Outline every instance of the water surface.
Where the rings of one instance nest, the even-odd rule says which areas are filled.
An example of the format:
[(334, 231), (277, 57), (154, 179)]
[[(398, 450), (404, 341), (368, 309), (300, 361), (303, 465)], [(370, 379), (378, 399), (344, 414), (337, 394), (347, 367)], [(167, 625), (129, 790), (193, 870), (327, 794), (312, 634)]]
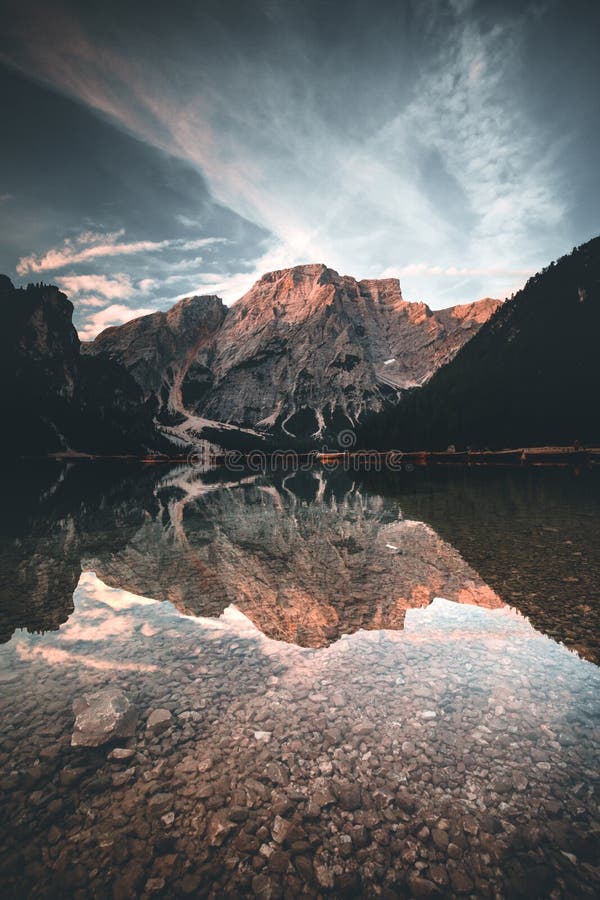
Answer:
[[(555, 897), (596, 896), (598, 891), (598, 754), (600, 739), (598, 646), (599, 489), (597, 474), (547, 470), (413, 472), (387, 476), (316, 472), (246, 475), (106, 464), (10, 473), (2, 538), (0, 630), (1, 779), (3, 820), (0, 867), (4, 896), (488, 896)], [(71, 747), (74, 698), (110, 685), (124, 691), (140, 713), (136, 736), (116, 743), (133, 751), (126, 759), (110, 757), (115, 744), (93, 750)], [(168, 709), (171, 721), (161, 734), (146, 730), (148, 715), (155, 709)]]

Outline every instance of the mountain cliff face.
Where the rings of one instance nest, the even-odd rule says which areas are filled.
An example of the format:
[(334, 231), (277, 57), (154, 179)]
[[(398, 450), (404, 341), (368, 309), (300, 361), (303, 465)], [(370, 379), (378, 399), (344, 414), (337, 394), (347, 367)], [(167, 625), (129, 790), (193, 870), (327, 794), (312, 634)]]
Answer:
[(498, 307), (497, 301), (487, 300), (439, 311), (403, 300), (398, 279), (357, 281), (320, 265), (308, 265), (266, 274), (229, 310), (217, 296), (186, 297), (167, 312), (158, 312), (103, 331), (93, 343), (81, 346), (72, 323), (73, 306), (55, 286), (33, 285), (17, 290), (4, 275), (0, 281), (0, 300), (3, 315), (2, 348), (5, 420), (12, 422), (14, 435), (5, 451), (35, 454), (73, 449), (101, 453), (140, 452), (176, 445), (184, 446), (203, 438), (238, 447), (242, 438), (260, 442), (266, 434), (282, 442), (326, 440), (398, 400), (403, 391), (427, 382), (434, 372), (452, 358)]
[(470, 339), (500, 304), (490, 299), (441, 311), (431, 311), (425, 304), (403, 301), (398, 279), (357, 281), (320, 265), (306, 265), (266, 274), (228, 311), (216, 297), (193, 297), (180, 302), (168, 313), (158, 313), (103, 332), (85, 351), (89, 355), (118, 361), (133, 375), (147, 397), (157, 397), (160, 421), (171, 426), (171, 434), (185, 440), (200, 434), (208, 424), (219, 422), (292, 438), (322, 437), (352, 426), (368, 412), (382, 409), (387, 401), (396, 402), (402, 390), (424, 383)]
[(600, 368), (597, 362), (600, 327), (600, 237), (586, 243), (530, 279), (525, 286), (493, 316), (447, 366), (441, 368), (423, 388), (404, 398), (400, 407), (369, 418), (358, 438), (361, 445), (407, 449), (445, 449), (450, 443), (460, 448), (499, 448), (553, 444), (568, 445), (578, 441), (598, 446), (600, 442), (600, 420), (596, 411), (600, 385)]
[[(131, 321), (121, 326), (106, 328), (93, 343), (81, 345), (85, 356), (104, 358), (124, 365), (144, 391), (146, 397), (155, 396), (160, 420), (168, 423), (172, 417), (181, 418), (180, 410), (187, 404), (197, 402), (212, 383), (212, 374), (208, 366), (197, 364), (198, 356), (211, 364), (215, 350), (214, 337), (224, 321), (228, 309), (217, 296), (187, 297), (166, 312), (157, 312)], [(185, 377), (185, 397), (182, 396), (182, 382)]]
[(64, 294), (52, 287), (30, 287), (17, 291), (6, 276), (0, 276), (0, 303), (2, 322), (0, 333), (0, 370), (2, 374), (2, 395), (3, 419), (8, 432), (2, 451), (7, 452), (9, 444), (17, 443), (25, 452), (35, 453), (37, 448), (54, 450), (62, 445), (56, 424), (65, 421), (74, 396), (79, 352), (79, 341), (71, 320), (73, 307)]
[(153, 410), (145, 401), (133, 377), (118, 362), (107, 359), (83, 359), (80, 355), (80, 343), (72, 322), (73, 305), (55, 286), (39, 284), (16, 290), (7, 276), (0, 276), (0, 375), (3, 386), (0, 411), (5, 427), (5, 438), (0, 451), (3, 456), (32, 455), (72, 450), (110, 453), (139, 452), (161, 443), (153, 424)]

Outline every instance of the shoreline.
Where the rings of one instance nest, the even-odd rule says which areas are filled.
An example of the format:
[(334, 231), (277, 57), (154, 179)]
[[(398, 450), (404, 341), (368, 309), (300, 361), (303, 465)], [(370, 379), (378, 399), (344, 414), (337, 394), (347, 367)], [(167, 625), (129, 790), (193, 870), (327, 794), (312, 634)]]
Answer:
[(543, 447), (521, 447), (498, 450), (436, 451), (425, 450), (415, 451), (383, 451), (379, 452), (363, 451), (317, 454), (319, 460), (328, 464), (347, 458), (357, 458), (364, 457), (366, 465), (371, 460), (392, 460), (396, 463), (409, 463), (415, 466), (442, 465), (484, 466), (488, 465), (503, 466), (544, 465), (561, 466), (596, 465), (600, 464), (600, 448), (584, 448), (572, 446), (547, 446)]
[[(388, 464), (390, 468), (400, 467), (402, 463), (422, 467), (431, 465), (480, 466), (595, 466), (600, 464), (600, 447), (555, 446), (505, 448), (501, 450), (434, 451), (430, 450), (409, 451), (393, 450), (381, 451), (361, 450), (325, 452), (288, 450), (284, 449), (272, 451), (255, 450), (250, 452), (230, 451), (201, 457), (208, 467), (217, 467), (235, 459), (238, 465), (246, 461), (254, 463), (259, 457), (268, 465), (269, 461), (290, 463), (295, 460), (300, 464), (311, 461), (327, 466), (339, 464), (352, 460), (355, 465), (363, 463), (366, 468), (374, 464)], [(130, 454), (103, 455), (73, 451), (59, 452), (43, 456), (21, 456), (12, 458), (23, 461), (92, 462), (117, 461), (142, 463), (146, 465), (184, 464), (199, 468), (193, 458), (196, 450), (184, 455), (169, 456), (162, 454), (146, 456)]]

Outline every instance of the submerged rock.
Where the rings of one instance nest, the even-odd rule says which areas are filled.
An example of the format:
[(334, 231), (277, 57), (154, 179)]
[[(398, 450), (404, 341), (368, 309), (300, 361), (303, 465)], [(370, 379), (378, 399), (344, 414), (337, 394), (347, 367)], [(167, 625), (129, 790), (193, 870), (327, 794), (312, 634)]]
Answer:
[(72, 747), (95, 747), (103, 745), (116, 738), (132, 737), (135, 733), (137, 718), (137, 712), (124, 692), (114, 689), (106, 689), (93, 693), (85, 694), (73, 702), (73, 711), (76, 717), (71, 742)]
[(122, 748), (116, 747), (108, 754), (108, 758), (114, 760), (126, 760), (132, 758), (135, 754), (136, 751), (135, 748)]
[(213, 814), (208, 824), (207, 834), (209, 845), (213, 847), (221, 845), (225, 839), (236, 827), (234, 823), (230, 820), (226, 809), (221, 809)]
[(351, 811), (358, 809), (361, 805), (361, 792), (360, 785), (355, 782), (346, 781), (339, 783), (333, 783), (332, 787), (340, 805), (344, 810)]
[(171, 725), (173, 717), (171, 711), (161, 708), (160, 709), (152, 710), (148, 716), (146, 729), (156, 735), (160, 734), (164, 731)]

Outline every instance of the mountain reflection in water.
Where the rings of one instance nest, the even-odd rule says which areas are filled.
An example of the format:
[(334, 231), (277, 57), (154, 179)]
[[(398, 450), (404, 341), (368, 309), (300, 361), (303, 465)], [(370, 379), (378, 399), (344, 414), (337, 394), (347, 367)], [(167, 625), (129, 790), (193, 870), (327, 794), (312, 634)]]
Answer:
[[(543, 497), (534, 504), (537, 530), (518, 516), (531, 485), (523, 485), (522, 473), (468, 473), (470, 478), (412, 475), (396, 476), (392, 491), (384, 479), (361, 484), (342, 473), (304, 472), (234, 477), (226, 473), (199, 474), (195, 469), (104, 465), (28, 471), (26, 482), (13, 481), (15, 515), (3, 521), (0, 622), (0, 640), (8, 640), (16, 627), (41, 632), (61, 626), (73, 611), (73, 595), (82, 571), (93, 571), (104, 584), (158, 600), (168, 600), (183, 614), (218, 618), (231, 604), (268, 637), (307, 647), (324, 647), (360, 629), (403, 629), (407, 610), (429, 606), (434, 596), (496, 610), (507, 603), (521, 609), (523, 597), (545, 605), (535, 578), (546, 578), (559, 557), (557, 545), (574, 554), (577, 576), (570, 568), (554, 581), (553, 588), (568, 585), (574, 597), (570, 618), (565, 621), (564, 604), (548, 603), (541, 616), (535, 606), (532, 620), (537, 628), (575, 647), (590, 659), (597, 659), (596, 629), (587, 627), (587, 641), (580, 636), (576, 612), (597, 614), (597, 600), (577, 587), (587, 571), (600, 572), (600, 563), (589, 550), (594, 534), (590, 505), (596, 502), (594, 491), (587, 491), (585, 504), (578, 495), (557, 511), (554, 473), (532, 473), (550, 484), (546, 526)], [(531, 576), (530, 592), (515, 590), (509, 581), (523, 567)], [(485, 582), (492, 558), (510, 556), (499, 578), (497, 568)], [(485, 544), (488, 534), (494, 535), (494, 547)], [(559, 526), (570, 536), (560, 541)], [(530, 527), (531, 541), (523, 539)]]

